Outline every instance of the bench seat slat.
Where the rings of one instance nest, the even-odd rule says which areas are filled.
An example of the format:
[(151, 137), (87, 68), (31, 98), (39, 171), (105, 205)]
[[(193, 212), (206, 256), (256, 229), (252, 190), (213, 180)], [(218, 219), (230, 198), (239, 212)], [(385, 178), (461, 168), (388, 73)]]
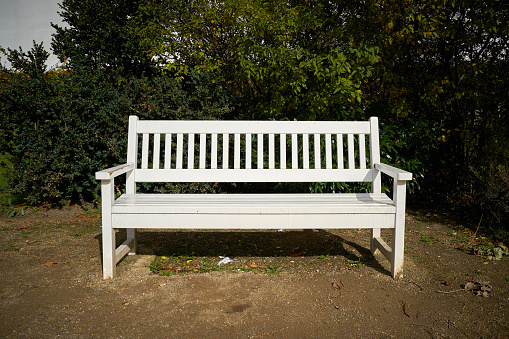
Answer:
[[(150, 194), (124, 195), (116, 200), (112, 208), (112, 214), (136, 214), (140, 213), (147, 214), (236, 214), (355, 214), (359, 213), (366, 214), (394, 214), (396, 210), (391, 199), (384, 194), (358, 193), (360, 194), (222, 194), (218, 195), (196, 194)], [(201, 226), (206, 229), (206, 224)]]
[(112, 221), (114, 225), (119, 225), (123, 228), (142, 228), (187, 229), (280, 229), (308, 229), (312, 228), (329, 229), (388, 228), (394, 228), (394, 214), (365, 214), (361, 213), (353, 214), (239, 214), (191, 214), (140, 214), (112, 214)]

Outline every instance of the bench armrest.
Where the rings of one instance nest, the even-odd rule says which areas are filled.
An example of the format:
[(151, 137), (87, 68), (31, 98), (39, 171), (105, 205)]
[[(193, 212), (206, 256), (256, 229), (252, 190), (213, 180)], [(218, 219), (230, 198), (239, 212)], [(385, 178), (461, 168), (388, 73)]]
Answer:
[(120, 175), (133, 170), (134, 168), (134, 164), (132, 163), (127, 163), (121, 165), (102, 170), (95, 173), (95, 176), (97, 180), (110, 180)]
[(412, 173), (405, 171), (389, 165), (381, 163), (376, 163), (374, 166), (375, 168), (385, 174), (386, 174), (399, 181), (412, 180)]

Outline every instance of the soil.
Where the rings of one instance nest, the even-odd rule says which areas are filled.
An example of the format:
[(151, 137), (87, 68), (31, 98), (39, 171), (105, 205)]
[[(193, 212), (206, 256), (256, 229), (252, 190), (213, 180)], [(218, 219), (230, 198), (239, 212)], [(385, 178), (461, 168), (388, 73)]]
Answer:
[[(372, 256), (368, 250), (369, 234), (368, 230), (260, 231), (196, 231), (140, 230), (138, 255), (128, 256), (118, 264), (116, 280), (102, 280), (100, 219), (93, 213), (70, 208), (56, 211), (33, 211), (24, 216), (0, 219), (0, 338), (42, 338), (40, 337), (99, 338), (173, 337), (178, 338), (329, 338), (401, 338), (509, 338), (509, 259), (489, 260), (481, 255), (473, 255), (471, 250), (482, 248), (478, 243), (468, 244), (474, 234), (458, 225), (444, 221), (436, 215), (410, 212), (407, 221), (404, 279), (394, 280), (390, 277), (388, 262), (380, 254)], [(223, 254), (231, 255), (233, 263), (217, 266)], [(150, 271), (156, 261), (161, 264), (163, 276)], [(208, 261), (210, 270), (201, 273)]]

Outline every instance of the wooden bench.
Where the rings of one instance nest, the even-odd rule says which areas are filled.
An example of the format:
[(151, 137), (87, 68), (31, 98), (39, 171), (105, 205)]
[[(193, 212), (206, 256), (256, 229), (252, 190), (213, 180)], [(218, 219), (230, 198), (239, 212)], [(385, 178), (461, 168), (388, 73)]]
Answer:
[[(157, 121), (141, 120), (132, 115), (129, 120), (127, 164), (96, 172), (96, 179), (101, 180), (102, 200), (103, 279), (115, 278), (116, 265), (125, 255), (136, 253), (136, 229), (145, 228), (194, 229), (306, 229), (368, 228), (372, 230), (370, 249), (374, 253), (378, 250), (390, 261), (392, 278), (402, 277), (404, 251), (406, 182), (412, 178), (412, 174), (380, 162), (378, 118), (373, 117), (366, 121), (344, 122), (326, 121)], [(192, 183), (197, 182), (362, 182), (371, 183), (371, 193), (285, 194), (137, 194), (136, 184), (144, 182)], [(114, 178), (126, 173), (126, 193), (114, 199)], [(394, 179), (392, 199), (381, 191), (381, 172)], [(116, 249), (115, 232), (119, 228), (127, 228), (127, 240)], [(381, 238), (381, 228), (392, 228), (392, 242), (390, 247)]]

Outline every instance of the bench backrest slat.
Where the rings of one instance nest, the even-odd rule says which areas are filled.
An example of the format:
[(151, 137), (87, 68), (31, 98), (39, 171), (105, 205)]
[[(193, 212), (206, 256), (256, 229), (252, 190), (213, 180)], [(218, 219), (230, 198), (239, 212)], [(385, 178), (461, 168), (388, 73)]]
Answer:
[[(141, 121), (133, 115), (130, 119), (129, 129), (128, 162), (136, 163), (134, 173), (128, 176), (128, 186), (133, 185), (137, 182), (327, 182), (374, 182), (373, 191), (380, 187), (378, 171), (374, 169), (373, 164), (380, 161), (377, 118), (372, 118), (368, 121), (342, 122), (300, 121)], [(133, 192), (132, 187), (127, 190)]]

